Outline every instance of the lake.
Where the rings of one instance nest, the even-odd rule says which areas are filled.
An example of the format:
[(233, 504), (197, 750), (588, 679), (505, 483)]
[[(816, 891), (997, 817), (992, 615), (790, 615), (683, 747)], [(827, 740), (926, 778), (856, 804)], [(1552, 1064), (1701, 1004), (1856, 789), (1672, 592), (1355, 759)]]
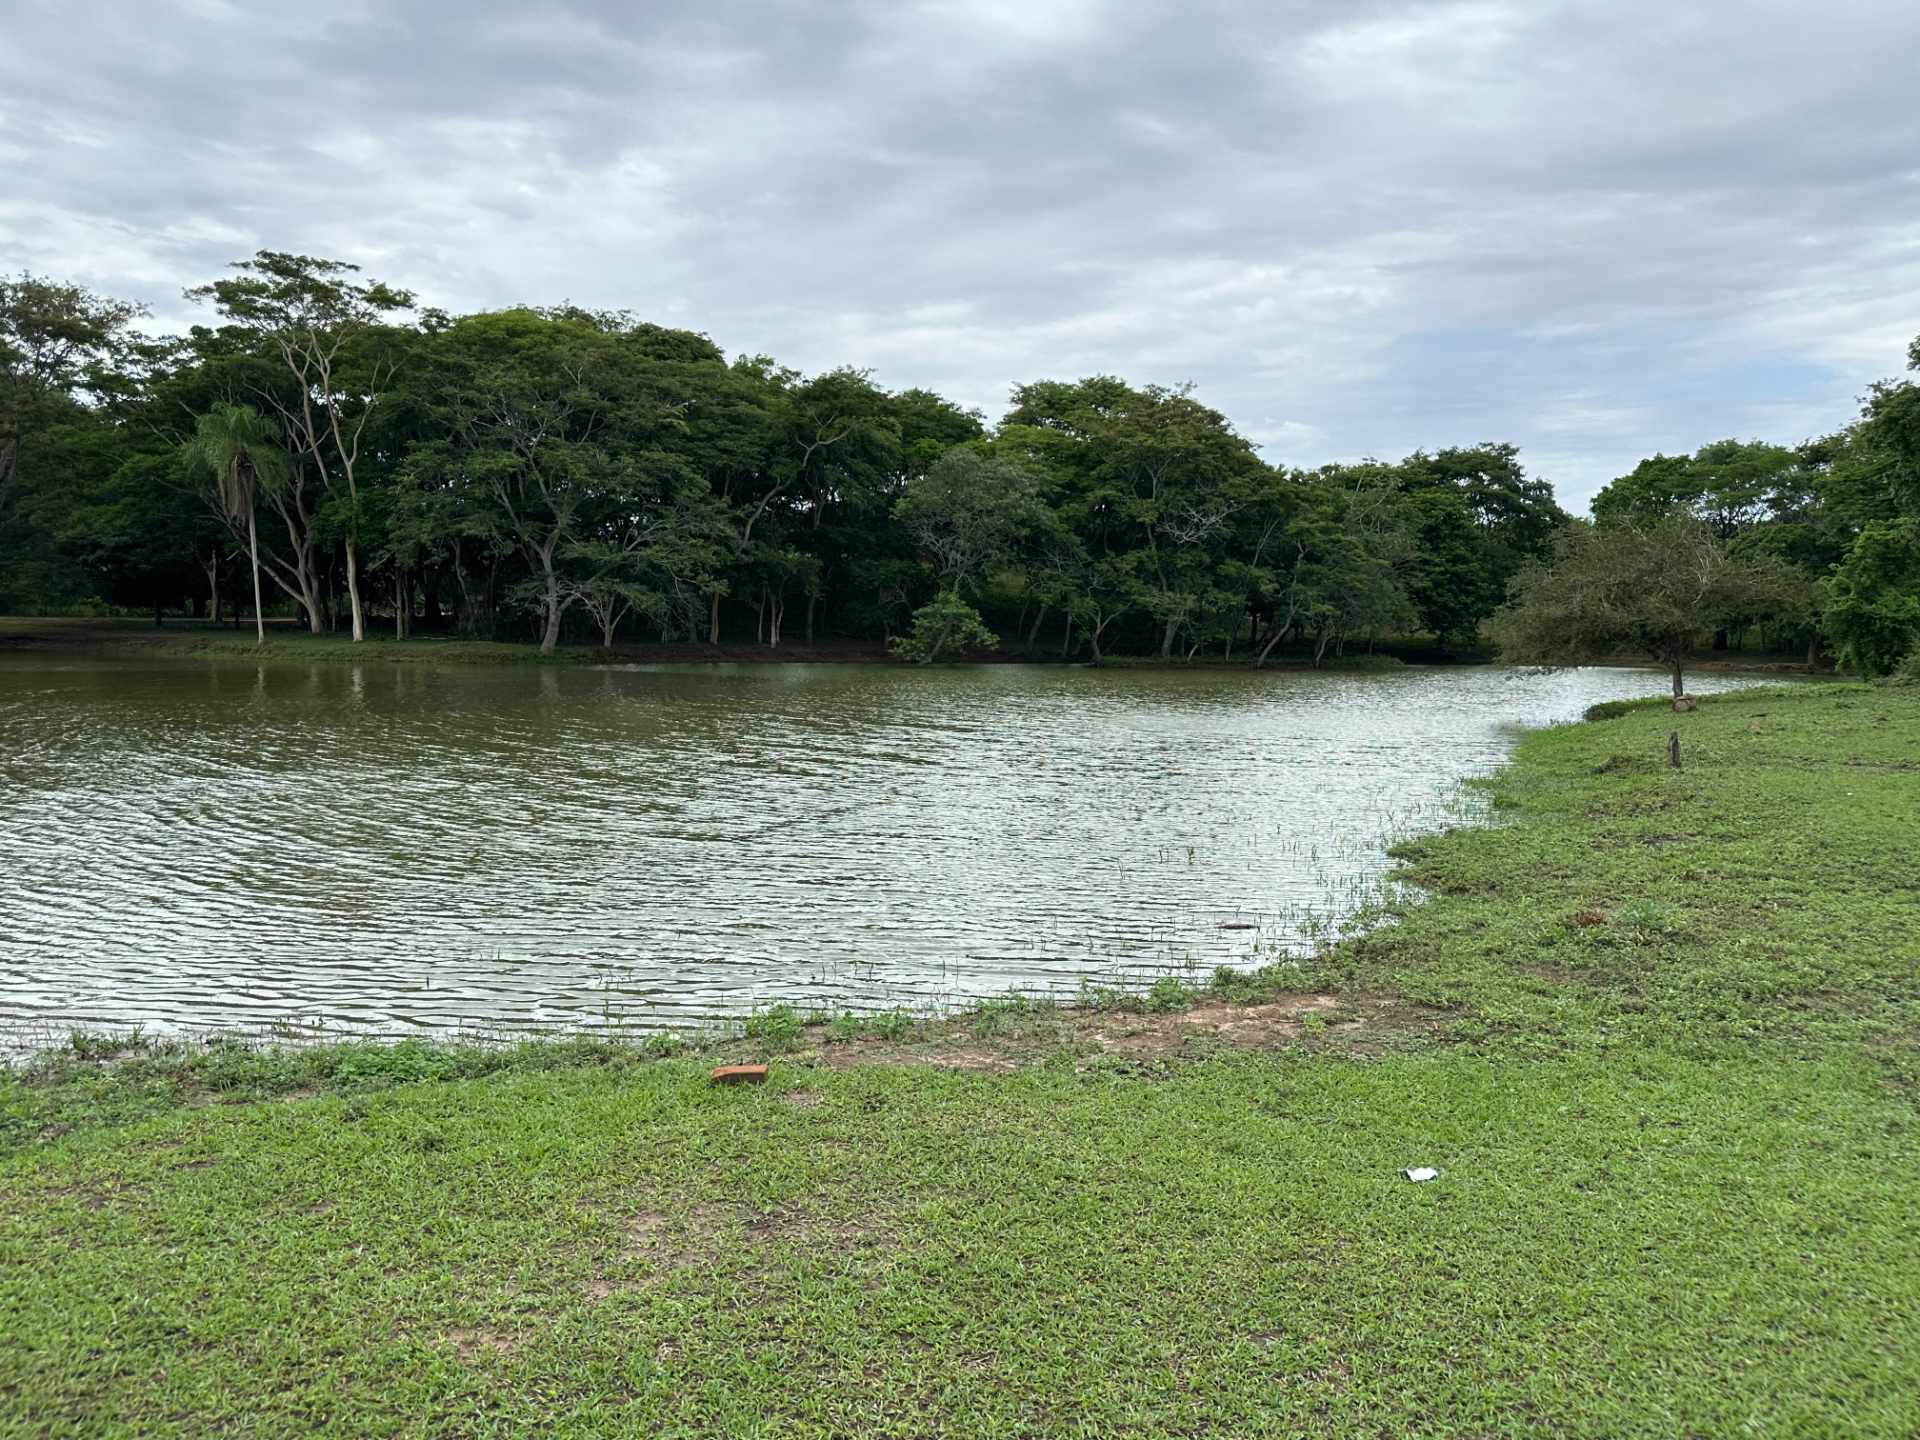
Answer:
[[(678, 1027), (737, 1017), (778, 1000), (834, 1010), (930, 1009), (1014, 990), (1071, 994), (1082, 982), (1143, 983), (1166, 971), (1259, 963), (1310, 947), (1380, 889), (1389, 843), (1472, 815), (1459, 783), (1500, 764), (1518, 727), (1575, 718), (1594, 700), (1664, 691), (1658, 672), (1590, 669), (1544, 676), (1486, 667), (1357, 674), (982, 666), (950, 669), (799, 665), (584, 668), (96, 661), (0, 656), (0, 1031), (17, 1047), (78, 1027), (257, 1031), (280, 1024), (377, 1033)], [(1697, 676), (1696, 692), (1731, 688), (1740, 677)]]

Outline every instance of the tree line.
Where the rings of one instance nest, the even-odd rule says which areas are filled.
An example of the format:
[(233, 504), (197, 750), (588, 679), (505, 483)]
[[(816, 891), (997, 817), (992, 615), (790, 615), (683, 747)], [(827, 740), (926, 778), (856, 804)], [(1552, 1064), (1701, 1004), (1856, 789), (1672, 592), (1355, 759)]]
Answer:
[[(41, 276), (0, 280), (0, 610), (47, 611), (107, 605), (213, 616), (292, 617), (314, 632), (408, 635), (416, 626), (470, 637), (611, 645), (621, 638), (782, 648), (857, 637), (925, 661), (987, 648), (1100, 662), (1111, 654), (1321, 661), (1353, 644), (1420, 633), (1442, 648), (1471, 647), (1489, 632), (1517, 659), (1628, 648), (1671, 662), (1672, 631), (1716, 631), (1723, 645), (1758, 627), (1769, 644), (1832, 645), (1866, 669), (1890, 669), (1914, 650), (1920, 409), (1911, 380), (1877, 385), (1852, 425), (1796, 448), (1727, 440), (1684, 457), (1653, 456), (1600, 494), (1592, 522), (1570, 520), (1511, 444), (1490, 444), (1308, 469), (1274, 465), (1191, 390), (1098, 377), (1019, 384), (998, 423), (922, 388), (889, 391), (855, 367), (805, 375), (763, 355), (728, 356), (707, 336), (569, 304), (449, 315), (337, 261), (264, 250), (190, 293), (207, 318), (184, 335), (146, 336), (140, 307)], [(1642, 613), (1659, 589), (1664, 617)]]
[(0, 283), (0, 606), (20, 610), (112, 605), (295, 617), (315, 632), (407, 634), (416, 624), (474, 637), (613, 643), (619, 638), (781, 647), (838, 637), (889, 641), (902, 654), (930, 660), (985, 646), (1098, 661), (1114, 653), (1266, 659), (1282, 646), (1318, 660), (1359, 639), (1424, 630), (1444, 645), (1470, 643), (1523, 560), (1544, 553), (1565, 516), (1508, 444), (1310, 470), (1278, 468), (1189, 390), (1100, 378), (1020, 384), (998, 424), (924, 389), (886, 390), (852, 367), (807, 376), (759, 354), (729, 357), (707, 336), (566, 304), (449, 316), (340, 262), (264, 251), (193, 292), (209, 316), (183, 336), (142, 336), (139, 308), (35, 276)]

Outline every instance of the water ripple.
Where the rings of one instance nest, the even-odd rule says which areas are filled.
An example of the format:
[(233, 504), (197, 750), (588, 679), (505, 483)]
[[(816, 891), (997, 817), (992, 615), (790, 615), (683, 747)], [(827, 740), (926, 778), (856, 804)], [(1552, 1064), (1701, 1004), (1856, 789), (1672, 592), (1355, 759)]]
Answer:
[(1055, 992), (1187, 967), (1253, 963), (1308, 946), (1378, 886), (1390, 842), (1459, 816), (1458, 781), (1500, 763), (1517, 725), (1571, 718), (1596, 699), (1660, 689), (1655, 674), (1592, 670), (1536, 677), (1488, 669), (1361, 675), (1116, 672), (992, 667), (939, 671), (791, 666), (577, 670), (62, 664), (9, 657), (0, 666), (0, 1032), (131, 1024), (192, 1030), (294, 1021), (371, 1032), (685, 1026), (738, 1015), (775, 999), (857, 1011), (951, 1003), (1015, 989)]

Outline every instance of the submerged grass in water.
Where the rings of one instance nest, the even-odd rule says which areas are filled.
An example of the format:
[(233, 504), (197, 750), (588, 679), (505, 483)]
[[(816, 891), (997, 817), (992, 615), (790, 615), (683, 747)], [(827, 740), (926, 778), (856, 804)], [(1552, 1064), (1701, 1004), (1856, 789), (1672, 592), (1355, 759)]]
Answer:
[[(1009, 999), (945, 1024), (762, 1011), (753, 1031), (666, 1058), (596, 1041), (501, 1047), (345, 1046), (274, 1057), (226, 1046), (65, 1058), (0, 1082), (6, 1153), (0, 1160), (0, 1433), (616, 1435), (1453, 1434), (1908, 1436), (1920, 1404), (1920, 1232), (1910, 1200), (1920, 1165), (1920, 694), (1824, 688), (1714, 699), (1686, 718), (1646, 709), (1531, 735), (1485, 791), (1495, 824), (1412, 842), (1403, 877), (1429, 898), (1393, 902), (1398, 922), (1299, 962), (1131, 995), (1093, 991), (1080, 1012)], [(774, 1062), (766, 1088), (713, 1090), (707, 1064), (757, 1054)], [(1665, 732), (1679, 725), (1688, 768), (1664, 769)], [(1353, 1016), (1407, 1016), (1397, 1037)], [(1411, 1164), (1442, 1171), (1424, 1186), (1398, 1177)]]

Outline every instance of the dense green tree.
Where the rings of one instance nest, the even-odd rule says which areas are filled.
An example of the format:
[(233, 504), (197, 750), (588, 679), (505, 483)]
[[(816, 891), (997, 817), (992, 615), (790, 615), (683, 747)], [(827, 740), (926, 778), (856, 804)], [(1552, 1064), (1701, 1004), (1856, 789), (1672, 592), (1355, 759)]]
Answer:
[(526, 565), (526, 574), (509, 592), (539, 615), (541, 653), (553, 653), (567, 609), (583, 600), (600, 613), (605, 637), (649, 578), (706, 594), (719, 524), (718, 508), (675, 443), (683, 426), (670, 373), (662, 375), (655, 330), (605, 329), (606, 320), (572, 311), (548, 313), (521, 309), (465, 317), (433, 337), (421, 359), (443, 438), (417, 448), (411, 464), (417, 486), (450, 496), (440, 505), (457, 531), (512, 545)]
[(1503, 599), (1513, 576), (1524, 563), (1548, 554), (1552, 536), (1569, 519), (1554, 501), (1550, 484), (1527, 476), (1514, 445), (1492, 443), (1416, 453), (1394, 467), (1382, 467), (1411, 502), (1405, 518), (1413, 533), (1406, 578), (1409, 596), (1421, 623), (1445, 648), (1454, 640), (1473, 641), (1481, 625)]
[(1825, 588), (1825, 622), (1839, 649), (1841, 661), (1875, 677), (1892, 673), (1909, 657), (1920, 652), (1920, 518), (1868, 522), (1843, 562), (1836, 567)]
[(1141, 609), (1157, 623), (1160, 655), (1169, 657), (1179, 633), (1238, 603), (1219, 582), (1235, 514), (1250, 503), (1268, 471), (1253, 448), (1219, 413), (1199, 403), (1187, 388), (1132, 387), (1112, 377), (1095, 377), (1072, 384), (1041, 382), (1017, 387), (996, 448), (1046, 473), (1061, 523), (1077, 542), (1085, 562), (1059, 571), (1061, 577), (1077, 575), (1090, 589), (1064, 607), (1078, 614), (1097, 658), (1101, 633), (1127, 610)]
[(1408, 594), (1422, 625), (1433, 634), (1443, 649), (1455, 638), (1472, 638), (1503, 597), (1504, 587), (1487, 561), (1482, 537), (1462, 496), (1452, 489), (1421, 489), (1409, 496), (1409, 516), (1418, 553), (1409, 579)]
[(83, 499), (73, 481), (100, 458), (98, 440), (108, 424), (100, 404), (125, 388), (136, 341), (132, 325), (144, 312), (140, 306), (97, 295), (85, 288), (23, 273), (0, 281), (0, 607), (34, 601), (61, 603), (78, 598), (61, 572), (61, 541), (70, 515)]

